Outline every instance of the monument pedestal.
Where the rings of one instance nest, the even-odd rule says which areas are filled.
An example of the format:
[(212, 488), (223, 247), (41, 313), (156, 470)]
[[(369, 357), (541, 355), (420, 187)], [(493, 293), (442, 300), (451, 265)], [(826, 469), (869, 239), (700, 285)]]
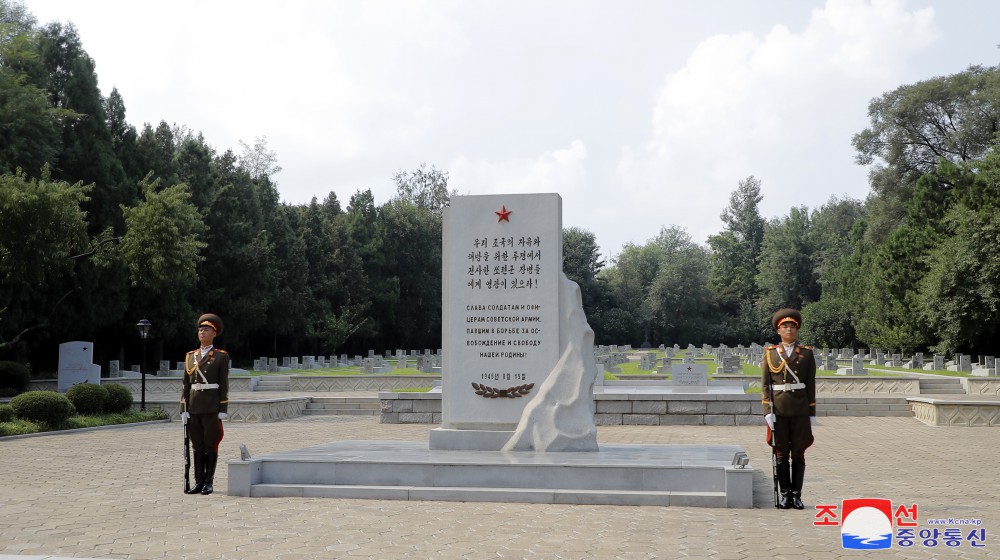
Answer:
[(429, 435), (429, 450), (460, 450), (483, 451), (500, 451), (514, 434), (514, 427), (510, 430), (477, 430), (437, 428), (432, 430)]
[(597, 452), (558, 452), (554, 453), (432, 450), (423, 442), (389, 441), (340, 441), (288, 452), (277, 453), (229, 463), (228, 495), (259, 497), (321, 497), (336, 498), (570, 504), (753, 508), (753, 468), (749, 464), (741, 468), (733, 465), (734, 455), (743, 451), (734, 445), (647, 445), (629, 444), (603, 445)]

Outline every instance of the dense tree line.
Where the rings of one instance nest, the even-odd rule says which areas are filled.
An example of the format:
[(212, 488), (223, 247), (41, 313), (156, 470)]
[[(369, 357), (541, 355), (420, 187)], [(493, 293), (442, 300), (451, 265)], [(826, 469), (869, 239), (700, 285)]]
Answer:
[(39, 26), (22, 4), (0, 0), (0, 280), (0, 354), (48, 369), (54, 367), (54, 345), (65, 340), (93, 340), (101, 363), (118, 358), (129, 364), (139, 363), (135, 322), (144, 317), (154, 322), (154, 347), (149, 358), (176, 361), (194, 340), (192, 317), (205, 310), (218, 311), (228, 322), (223, 342), (244, 365), (253, 356), (274, 356), (440, 346), (441, 212), (448, 202), (447, 175), (430, 166), (396, 173), (397, 197), (378, 205), (369, 190), (358, 190), (344, 208), (334, 193), (305, 205), (282, 204), (273, 178), (280, 168), (264, 137), (233, 150), (216, 151), (201, 134), (164, 121), (135, 128), (126, 118), (126, 100), (114, 89), (104, 98), (98, 87), (94, 61), (86, 53), (74, 26), (55, 23)]
[[(199, 132), (163, 121), (137, 127), (127, 121), (125, 101), (115, 88), (103, 97), (94, 68), (73, 25), (37, 23), (21, 3), (0, 0), (0, 323), (0, 355), (52, 370), (55, 344), (69, 340), (95, 340), (98, 359), (137, 363), (139, 343), (133, 325), (144, 316), (154, 322), (153, 359), (177, 360), (194, 339), (191, 319), (207, 309), (220, 313), (228, 322), (223, 344), (245, 365), (251, 357), (364, 352), (369, 349), (440, 347), (442, 213), (451, 196), (447, 174), (431, 166), (392, 174), (397, 195), (379, 204), (368, 189), (358, 189), (344, 207), (334, 192), (303, 206), (281, 203), (274, 177), (281, 169), (264, 136), (233, 149), (217, 150)], [(833, 198), (818, 208), (792, 207), (785, 216), (769, 220), (760, 215), (761, 181), (752, 176), (739, 181), (721, 215), (724, 229), (701, 245), (681, 228), (665, 225), (654, 239), (626, 246), (606, 263), (593, 233), (575, 227), (564, 231), (564, 270), (582, 289), (584, 304), (598, 343), (746, 343), (770, 338), (769, 314), (781, 306), (801, 307), (807, 320), (803, 338), (823, 346), (873, 346), (887, 349), (996, 352), (1000, 295), (1000, 182), (1000, 67), (973, 67), (953, 75), (904, 86), (871, 101), (869, 126), (853, 138), (859, 163), (871, 167), (871, 193), (866, 201)]]
[(870, 166), (870, 194), (865, 201), (833, 198), (818, 208), (791, 207), (786, 215), (769, 221), (760, 216), (761, 182), (752, 176), (739, 182), (721, 216), (725, 229), (708, 239), (708, 247), (700, 247), (675, 228), (664, 228), (659, 236), (643, 245), (629, 245), (597, 277), (601, 293), (590, 297), (605, 304), (597, 312), (598, 341), (639, 343), (743, 343), (773, 339), (769, 316), (784, 305), (802, 309), (805, 321), (801, 337), (812, 344), (830, 347), (874, 347), (889, 350), (994, 354), (1000, 350), (1000, 138), (1000, 67), (973, 66), (955, 74), (900, 87), (873, 100), (869, 107), (870, 126), (853, 137), (858, 163)]

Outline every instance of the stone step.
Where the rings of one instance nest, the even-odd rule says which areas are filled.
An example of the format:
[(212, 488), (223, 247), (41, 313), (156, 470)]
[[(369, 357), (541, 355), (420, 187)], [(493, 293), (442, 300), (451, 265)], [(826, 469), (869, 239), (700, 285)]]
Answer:
[(303, 411), (303, 415), (342, 415), (371, 416), (378, 415), (381, 411), (381, 402), (378, 398), (368, 397), (313, 397)]
[(311, 408), (308, 407), (302, 411), (302, 415), (339, 415), (362, 416), (374, 416), (380, 414), (380, 410), (376, 409), (339, 409)]
[(933, 395), (966, 394), (965, 388), (959, 378), (942, 377), (940, 378), (923, 378), (919, 379), (920, 395)]
[(559, 503), (752, 508), (754, 467), (738, 468), (733, 461), (745, 452), (735, 445), (662, 445), (602, 444), (598, 452), (560, 452), (557, 460), (538, 460), (532, 453), (431, 449), (426, 441), (398, 441), (342, 440), (301, 449), (256, 456), (245, 462), (230, 461), (227, 492), (234, 496), (295, 496), (411, 500), (479, 501), (525, 503)]
[(380, 400), (376, 397), (335, 397), (313, 396), (311, 402), (318, 404), (335, 404), (339, 403), (348, 404), (370, 404), (374, 406), (380, 406)]
[(690, 507), (726, 507), (726, 492), (641, 491), (515, 488), (514, 490), (502, 488), (464, 487), (385, 486), (298, 484), (256, 484), (251, 487), (251, 497), (307, 497), (353, 499), (419, 500), (477, 502), (504, 502), (550, 504), (632, 505)]
[(314, 402), (307, 405), (307, 409), (318, 410), (355, 410), (359, 409), (368, 410), (381, 410), (381, 406), (379, 402), (373, 403), (316, 403)]
[(274, 391), (290, 391), (291, 389), (290, 384), (259, 384), (254, 388), (255, 392)]

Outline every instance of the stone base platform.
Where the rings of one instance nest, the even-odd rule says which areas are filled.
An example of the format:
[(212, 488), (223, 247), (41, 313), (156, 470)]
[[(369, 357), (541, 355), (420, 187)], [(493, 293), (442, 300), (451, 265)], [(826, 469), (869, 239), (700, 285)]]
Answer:
[(228, 463), (228, 495), (251, 497), (315, 497), (361, 499), (620, 505), (641, 505), (752, 508), (753, 466), (733, 466), (734, 456), (744, 451), (737, 445), (650, 445), (624, 444), (602, 445), (597, 452), (540, 453), (522, 452), (431, 450), (426, 442), (390, 441), (340, 441)]
[(964, 399), (920, 397), (908, 397), (915, 418), (926, 424), (933, 426), (1000, 427), (1000, 400), (980, 400), (971, 396)]

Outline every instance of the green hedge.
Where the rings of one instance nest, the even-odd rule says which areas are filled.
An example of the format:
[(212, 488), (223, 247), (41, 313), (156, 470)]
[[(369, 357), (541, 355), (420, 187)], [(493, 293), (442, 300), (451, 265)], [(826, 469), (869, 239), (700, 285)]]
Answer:
[(17, 396), (10, 401), (10, 405), (18, 417), (26, 420), (45, 423), (51, 427), (56, 428), (65, 422), (75, 411), (75, 407), (65, 395), (52, 391), (31, 391)]
[(10, 422), (14, 420), (15, 416), (14, 412), (13, 407), (8, 404), (0, 404), (0, 422)]
[(105, 404), (109, 398), (109, 394), (108, 390), (99, 384), (83, 383), (71, 386), (66, 393), (66, 396), (74, 406), (78, 413), (87, 415), (94, 414), (100, 414), (104, 409)]
[(132, 393), (125, 386), (118, 384), (103, 385), (107, 390), (108, 394), (108, 398), (104, 406), (104, 411), (110, 414), (127, 412), (131, 410), (134, 399)]

